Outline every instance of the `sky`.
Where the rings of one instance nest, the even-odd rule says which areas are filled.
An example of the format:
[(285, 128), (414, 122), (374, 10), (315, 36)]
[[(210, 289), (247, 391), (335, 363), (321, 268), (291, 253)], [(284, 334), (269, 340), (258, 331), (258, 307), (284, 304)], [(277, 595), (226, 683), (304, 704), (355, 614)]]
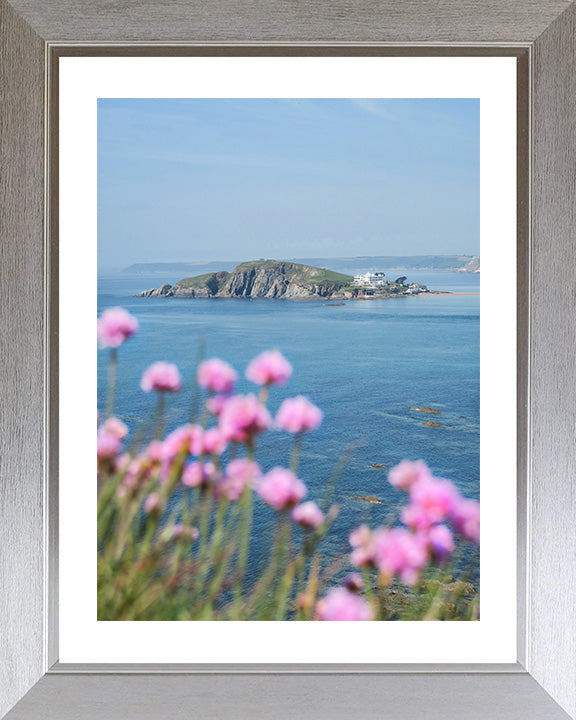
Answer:
[(100, 271), (118, 270), (137, 262), (181, 262), (376, 255), (479, 254), (479, 99), (98, 99), (98, 262)]

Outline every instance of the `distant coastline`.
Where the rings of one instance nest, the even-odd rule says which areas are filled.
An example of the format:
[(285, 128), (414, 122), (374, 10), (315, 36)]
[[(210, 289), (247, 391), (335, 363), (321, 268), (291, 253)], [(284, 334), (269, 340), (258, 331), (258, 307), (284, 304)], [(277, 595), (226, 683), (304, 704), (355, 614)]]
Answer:
[[(352, 275), (356, 273), (385, 268), (400, 270), (416, 270), (452, 273), (480, 273), (480, 255), (423, 255), (421, 256), (370, 256), (323, 258), (290, 258), (282, 261), (324, 268), (338, 273)], [(135, 263), (121, 270), (121, 275), (154, 275), (179, 274), (184, 277), (223, 271), (231, 272), (239, 264), (238, 260), (226, 260), (224, 261), (196, 262), (165, 262)]]

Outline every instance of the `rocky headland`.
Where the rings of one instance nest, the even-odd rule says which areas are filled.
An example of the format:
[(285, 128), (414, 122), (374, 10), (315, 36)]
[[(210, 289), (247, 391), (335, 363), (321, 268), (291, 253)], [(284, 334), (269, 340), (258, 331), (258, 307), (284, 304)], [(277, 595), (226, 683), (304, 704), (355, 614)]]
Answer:
[(409, 286), (405, 284), (405, 277), (378, 288), (366, 288), (354, 286), (352, 276), (343, 274), (317, 267), (286, 261), (260, 260), (241, 263), (230, 272), (219, 271), (181, 280), (174, 285), (167, 284), (141, 292), (135, 297), (156, 298), (176, 297), (181, 298), (275, 298), (298, 299), (362, 299), (372, 297), (391, 297), (429, 292), (425, 286), (413, 283)]

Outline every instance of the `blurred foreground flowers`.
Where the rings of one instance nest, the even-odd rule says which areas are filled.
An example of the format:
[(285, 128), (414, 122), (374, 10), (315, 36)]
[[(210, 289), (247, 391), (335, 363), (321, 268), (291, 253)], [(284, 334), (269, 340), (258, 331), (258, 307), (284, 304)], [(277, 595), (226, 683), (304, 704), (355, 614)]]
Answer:
[[(113, 415), (118, 349), (136, 333), (139, 324), (125, 310), (114, 308), (104, 312), (97, 323), (100, 344), (111, 349), (106, 419), (98, 418), (97, 445), (98, 473), (98, 618), (102, 620), (329, 620), (440, 619), (477, 620), (479, 598), (471, 584), (446, 576), (455, 550), (455, 534), (472, 543), (479, 543), (479, 504), (462, 497), (451, 481), (434, 477), (425, 463), (405, 460), (389, 471), (388, 481), (408, 497), (397, 524), (391, 527), (358, 526), (349, 533), (350, 553), (325, 567), (321, 544), (337, 517), (338, 507), (330, 502), (331, 483), (327, 480), (324, 500), (308, 500), (308, 487), (298, 475), (300, 450), (305, 435), (320, 426), (323, 412), (302, 395), (284, 400), (274, 418), (267, 405), (271, 388), (288, 383), (293, 369), (277, 350), (262, 353), (249, 364), (245, 377), (259, 387), (258, 394), (234, 394), (238, 375), (228, 363), (216, 358), (203, 361), (197, 369), (197, 385), (206, 393), (198, 419), (163, 435), (165, 397), (183, 387), (177, 366), (158, 361), (144, 372), (141, 390), (157, 395), (156, 412), (147, 431), (131, 439), (126, 425)], [(258, 436), (275, 429), (292, 435), (289, 463), (264, 471), (256, 459)], [(275, 520), (271, 538), (261, 538), (261, 530), (253, 527), (254, 502), (266, 504)], [(256, 532), (265, 556), (256, 562), (251, 551)]]

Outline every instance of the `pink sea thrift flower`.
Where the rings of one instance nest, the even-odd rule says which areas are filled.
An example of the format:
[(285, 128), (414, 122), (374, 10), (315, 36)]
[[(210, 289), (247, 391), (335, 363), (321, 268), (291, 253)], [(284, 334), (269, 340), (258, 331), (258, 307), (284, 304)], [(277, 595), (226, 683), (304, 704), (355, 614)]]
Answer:
[(199, 537), (199, 530), (195, 527), (191, 527), (180, 524), (175, 524), (172, 530), (172, 538), (177, 539), (181, 538), (188, 539), (194, 541)]
[(142, 377), (141, 384), (142, 391), (149, 392), (154, 390), (160, 392), (174, 392), (181, 389), (181, 379), (180, 374), (176, 365), (165, 362), (156, 362), (146, 369)]
[(456, 532), (463, 537), (473, 542), (480, 543), (480, 507), (479, 503), (473, 500), (467, 500), (461, 499), (454, 507), (451, 517), (452, 523)]
[(200, 425), (195, 424), (187, 427), (189, 428), (189, 450), (190, 454), (197, 456), (205, 452), (205, 432)]
[(454, 551), (454, 539), (451, 531), (446, 525), (442, 524), (431, 528), (425, 537), (427, 542), (428, 548), (431, 555), (434, 560), (441, 562), (445, 561)]
[(195, 455), (201, 454), (202, 450), (202, 444), (203, 432), (201, 426), (188, 424), (179, 427), (172, 431), (165, 439), (163, 443), (161, 457), (163, 461), (172, 461), (186, 450), (186, 452)]
[(397, 488), (408, 491), (416, 483), (423, 479), (429, 479), (433, 476), (425, 462), (420, 460), (415, 462), (408, 460), (403, 460), (397, 465), (389, 470), (388, 479), (389, 483)]
[(280, 467), (275, 467), (264, 476), (257, 487), (257, 491), (261, 498), (268, 504), (277, 510), (284, 510), (292, 507), (302, 500), (307, 491), (306, 487), (303, 482), (296, 477), (291, 471)]
[(203, 432), (202, 443), (202, 450), (204, 454), (211, 455), (220, 455), (225, 452), (228, 444), (226, 437), (220, 428), (212, 428)]
[(271, 424), (271, 417), (266, 409), (252, 393), (247, 395), (237, 395), (230, 398), (223, 407), (219, 420), (220, 428), (227, 439), (236, 442), (247, 442), (252, 440), (254, 436), (267, 430)]
[(217, 393), (229, 393), (233, 391), (235, 383), (238, 377), (236, 371), (227, 363), (217, 358), (213, 358), (200, 363), (197, 373), (197, 381), (199, 386)]
[(216, 395), (209, 398), (206, 402), (206, 406), (210, 413), (217, 417), (220, 416), (225, 405), (230, 398), (225, 395)]
[(117, 436), (107, 432), (101, 427), (97, 434), (97, 457), (99, 461), (114, 460), (121, 450), (121, 443)]
[(163, 482), (167, 480), (174, 465), (175, 460), (179, 457), (184, 458), (189, 454), (194, 455), (201, 455), (203, 446), (203, 429), (198, 425), (192, 425), (188, 424), (177, 428), (166, 437), (162, 445), (161, 456), (161, 464), (160, 477)]
[(292, 374), (292, 367), (290, 364), (278, 350), (270, 350), (262, 353), (251, 361), (246, 371), (246, 378), (253, 383), (260, 385), (274, 385), (279, 386), (285, 384), (290, 378)]
[(403, 508), (401, 515), (402, 522), (408, 527), (416, 531), (428, 531), (434, 523), (426, 508), (416, 505), (410, 504)]
[(318, 428), (322, 421), (323, 415), (322, 411), (303, 396), (298, 396), (284, 400), (276, 416), (275, 424), (278, 429), (293, 433), (300, 433)]
[(423, 478), (411, 486), (410, 493), (411, 505), (415, 506), (427, 516), (431, 524), (442, 522), (451, 515), (459, 500), (459, 494), (456, 488), (450, 481), (436, 478)]
[(97, 321), (97, 335), (101, 345), (104, 347), (117, 348), (136, 333), (138, 329), (138, 321), (132, 315), (122, 308), (116, 307), (105, 310)]
[(197, 462), (192, 462), (187, 465), (183, 471), (181, 480), (183, 485), (190, 487), (199, 487), (206, 488), (216, 480), (218, 476), (215, 466), (212, 462), (207, 462), (203, 463)]
[(349, 541), (353, 549), (351, 556), (351, 561), (354, 566), (363, 568), (373, 566), (375, 559), (375, 547), (373, 534), (366, 524), (360, 526), (350, 533)]
[(111, 417), (104, 422), (100, 430), (116, 437), (120, 441), (124, 440), (128, 433), (128, 426), (119, 419), (115, 417)]
[(349, 592), (357, 593), (361, 592), (364, 586), (363, 577), (357, 573), (350, 573), (344, 580), (344, 585)]
[(122, 480), (122, 486), (127, 489), (131, 489), (136, 487), (140, 475), (143, 469), (143, 464), (141, 460), (135, 457), (130, 463), (127, 468), (126, 474)]
[(162, 459), (163, 455), (164, 445), (160, 440), (155, 440), (150, 443), (146, 449), (145, 453), (146, 459), (152, 463), (160, 463)]
[(403, 528), (381, 528), (374, 532), (375, 558), (376, 564), (384, 576), (391, 578), (397, 575), (405, 585), (412, 585), (417, 581), (420, 571), (425, 567), (428, 559), (426, 541), (424, 537), (413, 534)]
[(132, 461), (130, 456), (127, 452), (116, 458), (115, 468), (117, 472), (122, 472), (127, 470)]
[(235, 501), (239, 499), (245, 488), (251, 488), (261, 476), (261, 469), (258, 463), (243, 458), (239, 458), (231, 461), (227, 466), (225, 473), (219, 486), (221, 493), (231, 501)]
[(324, 515), (315, 502), (309, 501), (295, 507), (292, 512), (292, 520), (305, 529), (316, 529), (321, 526), (324, 521)]
[(159, 505), (160, 499), (158, 493), (152, 493), (147, 496), (144, 505), (144, 511), (148, 516), (159, 509)]
[(345, 588), (334, 588), (323, 598), (316, 604), (316, 615), (318, 620), (323, 621), (370, 621), (374, 619), (373, 610), (366, 600)]

